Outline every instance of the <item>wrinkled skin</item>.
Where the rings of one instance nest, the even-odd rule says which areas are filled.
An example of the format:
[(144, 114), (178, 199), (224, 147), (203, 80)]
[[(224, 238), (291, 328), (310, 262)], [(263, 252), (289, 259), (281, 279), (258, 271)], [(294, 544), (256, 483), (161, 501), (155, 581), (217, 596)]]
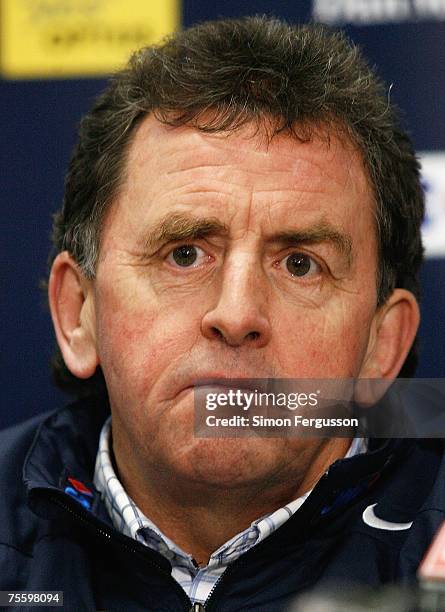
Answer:
[[(205, 135), (190, 128), (170, 129), (149, 118), (139, 129), (128, 158), (128, 178), (105, 224), (95, 290), (98, 353), (112, 401), (116, 452), (128, 457), (131, 448), (136, 448), (142, 465), (148, 461), (159, 470), (204, 482), (229, 485), (268, 478), (289, 478), (289, 471), (304, 474), (321, 441), (245, 440), (235, 443), (197, 440), (191, 434), (193, 406), (192, 379), (208, 375), (235, 377), (358, 377), (365, 358), (376, 302), (376, 247), (372, 198), (358, 153), (334, 138), (303, 144), (289, 138), (277, 137), (268, 145), (264, 137), (253, 137), (250, 129), (231, 135)], [(172, 214), (217, 219), (227, 227), (227, 235), (213, 234), (199, 239), (145, 244), (155, 224)], [(349, 258), (330, 240), (304, 244), (284, 244), (273, 237), (277, 234), (329, 225), (349, 239), (353, 248)], [(293, 276), (286, 267), (287, 258), (296, 251), (311, 256), (309, 273), (301, 277)], [(182, 244), (195, 244), (197, 259), (191, 267), (178, 266), (171, 251)]]
[(103, 223), (96, 279), (87, 281), (66, 251), (55, 259), (50, 280), (50, 300), (58, 341), (67, 365), (77, 377), (88, 378), (99, 363), (104, 373), (112, 409), (113, 448), (120, 477), (129, 495), (172, 540), (204, 561), (212, 550), (262, 515), (277, 508), (311, 488), (331, 463), (346, 453), (349, 439), (281, 438), (204, 439), (194, 436), (194, 380), (201, 378), (395, 378), (417, 331), (418, 309), (414, 296), (399, 288), (377, 309), (377, 244), (373, 197), (360, 155), (344, 136), (320, 134), (307, 143), (280, 134), (270, 141), (250, 125), (232, 134), (205, 134), (191, 127), (171, 128), (148, 116), (136, 131), (127, 156), (126, 175)]

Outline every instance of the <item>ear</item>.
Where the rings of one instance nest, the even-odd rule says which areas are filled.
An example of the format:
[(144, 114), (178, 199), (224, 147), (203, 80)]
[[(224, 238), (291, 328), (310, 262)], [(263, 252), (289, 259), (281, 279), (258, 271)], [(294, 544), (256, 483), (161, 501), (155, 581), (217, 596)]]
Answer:
[[(400, 371), (414, 341), (419, 326), (420, 316), (417, 300), (412, 293), (404, 289), (395, 289), (386, 302), (377, 311), (372, 322), (367, 352), (358, 377), (359, 379), (356, 389), (356, 401), (365, 404), (373, 404), (382, 396)], [(370, 379), (385, 379), (380, 383), (371, 383)]]
[(373, 319), (367, 353), (360, 372), (360, 378), (385, 378), (393, 380), (398, 375), (414, 341), (420, 321), (419, 307), (416, 299), (412, 293), (404, 289), (395, 289), (386, 302), (377, 311)]
[(66, 365), (72, 374), (79, 378), (88, 378), (93, 375), (99, 362), (96, 346), (96, 338), (94, 300), (93, 282), (85, 278), (79, 267), (66, 250), (56, 256), (52, 266), (49, 281), (49, 301), (52, 318), (58, 343)]

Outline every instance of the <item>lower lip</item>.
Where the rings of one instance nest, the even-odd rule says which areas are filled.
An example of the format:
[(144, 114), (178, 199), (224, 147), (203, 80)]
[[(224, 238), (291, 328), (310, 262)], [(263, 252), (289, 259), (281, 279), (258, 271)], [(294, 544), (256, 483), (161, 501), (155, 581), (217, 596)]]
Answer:
[(177, 398), (181, 398), (181, 397), (186, 395), (190, 392), (193, 392), (194, 388), (195, 387), (191, 386), (189, 387), (184, 388), (179, 392), (177, 393), (175, 397)]
[(230, 391), (236, 392), (239, 391), (249, 393), (254, 393), (255, 391), (259, 391), (259, 389), (255, 389), (251, 387), (244, 387), (233, 385), (232, 386), (228, 385), (210, 384), (208, 384), (189, 386), (183, 389), (178, 393), (178, 397), (189, 392), (189, 391), (196, 392), (198, 391), (200, 394), (211, 393), (221, 393), (226, 394)]

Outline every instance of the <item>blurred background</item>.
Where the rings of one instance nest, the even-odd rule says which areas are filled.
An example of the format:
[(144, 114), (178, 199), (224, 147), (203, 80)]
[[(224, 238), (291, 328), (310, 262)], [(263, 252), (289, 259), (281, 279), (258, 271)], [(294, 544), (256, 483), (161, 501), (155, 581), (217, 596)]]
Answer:
[(0, 428), (66, 403), (66, 397), (51, 384), (49, 363), (55, 342), (45, 298), (38, 285), (46, 274), (46, 261), (50, 247), (51, 217), (62, 201), (64, 175), (80, 119), (104, 86), (107, 75), (124, 63), (133, 49), (156, 41), (169, 32), (204, 20), (260, 13), (270, 14), (297, 23), (315, 20), (343, 28), (363, 49), (367, 57), (390, 87), (390, 98), (403, 110), (403, 119), (421, 159), (428, 211), (423, 230), (427, 257), (422, 273), (423, 288), (422, 321), (420, 332), (420, 361), (417, 376), (445, 378), (445, 0), (211, 0), (18, 0), (0, 0), (0, 70), (1, 240), (0, 283), (1, 288), (0, 375), (1, 402)]

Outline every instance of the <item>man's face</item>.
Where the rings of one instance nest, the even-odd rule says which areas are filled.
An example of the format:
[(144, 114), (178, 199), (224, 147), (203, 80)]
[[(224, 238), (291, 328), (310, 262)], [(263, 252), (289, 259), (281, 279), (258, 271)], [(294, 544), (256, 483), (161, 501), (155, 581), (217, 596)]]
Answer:
[(255, 135), (251, 126), (232, 134), (204, 134), (190, 127), (170, 128), (149, 117), (139, 126), (129, 151), (125, 184), (105, 220), (94, 292), (96, 347), (109, 392), (113, 416), (113, 444), (118, 457), (130, 453), (161, 472), (213, 483), (234, 483), (270, 477), (300, 459), (314, 441), (285, 439), (202, 440), (193, 437), (193, 381), (198, 378), (220, 377), (237, 378), (326, 378), (359, 376), (367, 354), (371, 325), (376, 309), (376, 243), (372, 196), (358, 152), (335, 136), (304, 143), (279, 135), (268, 144), (262, 132)]

